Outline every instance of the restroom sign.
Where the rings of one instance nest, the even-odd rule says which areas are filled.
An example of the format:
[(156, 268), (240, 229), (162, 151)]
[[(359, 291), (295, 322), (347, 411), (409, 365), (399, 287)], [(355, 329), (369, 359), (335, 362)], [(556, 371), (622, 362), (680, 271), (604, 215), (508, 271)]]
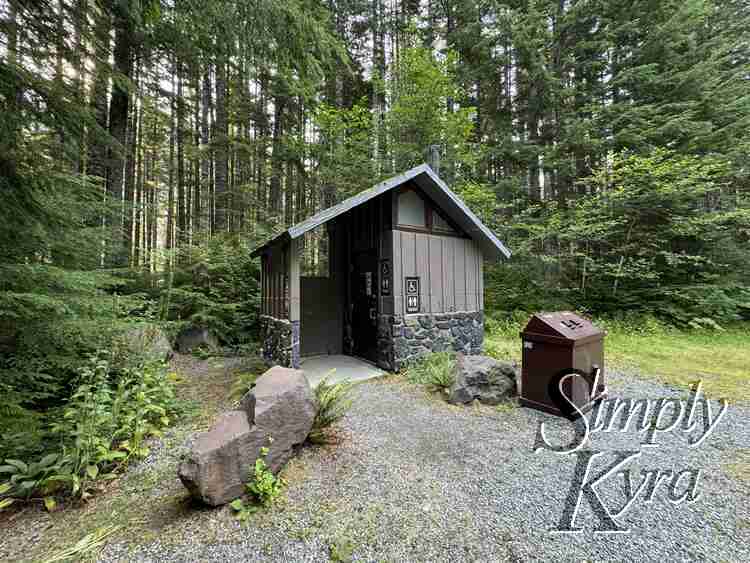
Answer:
[(381, 295), (386, 296), (390, 295), (390, 263), (388, 259), (381, 260), (381, 270), (380, 274), (381, 286)]
[(406, 313), (418, 313), (420, 310), (420, 281), (418, 277), (405, 277), (406, 299)]

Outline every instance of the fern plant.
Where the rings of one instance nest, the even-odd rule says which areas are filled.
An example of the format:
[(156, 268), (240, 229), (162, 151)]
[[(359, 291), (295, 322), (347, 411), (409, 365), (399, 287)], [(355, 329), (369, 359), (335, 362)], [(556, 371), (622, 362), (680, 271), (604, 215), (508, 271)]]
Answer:
[(331, 370), (321, 381), (314, 390), (315, 399), (317, 404), (317, 412), (308, 439), (312, 443), (321, 444), (331, 442), (330, 426), (342, 418), (352, 405), (351, 395), (355, 382), (345, 381), (337, 383), (328, 383), (335, 370)]
[(455, 364), (455, 358), (453, 354), (445, 352), (431, 354), (409, 366), (407, 370), (407, 378), (410, 382), (424, 385), (436, 391), (444, 391), (451, 387), (455, 380), (453, 373), (453, 369)]

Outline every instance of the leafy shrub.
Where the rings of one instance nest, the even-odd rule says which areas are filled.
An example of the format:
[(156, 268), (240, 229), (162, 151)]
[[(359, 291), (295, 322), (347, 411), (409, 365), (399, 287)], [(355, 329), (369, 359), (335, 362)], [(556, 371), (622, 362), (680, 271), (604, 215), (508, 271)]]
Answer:
[(509, 262), (487, 267), (485, 281), (485, 302), (487, 311), (522, 309), (530, 311), (571, 309), (587, 311), (598, 316), (619, 314), (624, 311), (653, 316), (677, 327), (696, 326), (695, 319), (708, 319), (719, 325), (750, 317), (749, 265), (747, 237), (750, 214), (747, 198), (734, 198), (735, 168), (718, 154), (687, 154), (656, 148), (645, 153), (624, 152), (616, 155), (583, 181), (586, 193), (563, 205), (551, 200), (508, 211), (512, 221), (494, 225), (514, 254)]
[(44, 449), (42, 444), (46, 433), (45, 424), (45, 418), (43, 414), (24, 407), (25, 402), (22, 393), (0, 380), (0, 395), (2, 399), (0, 406), (0, 460), (9, 457), (31, 458), (39, 456)]
[(2, 488), (1, 498), (28, 498), (32, 496), (44, 496), (62, 489), (80, 498), (86, 499), (97, 481), (113, 477), (118, 468), (130, 460), (144, 457), (149, 453), (144, 441), (150, 436), (159, 436), (162, 428), (168, 425), (179, 410), (172, 382), (167, 376), (165, 366), (159, 362), (128, 368), (120, 372), (113, 372), (110, 364), (100, 353), (79, 370), (78, 384), (70, 399), (59, 411), (55, 411), (50, 431), (55, 440), (46, 444), (50, 450), (40, 461), (25, 462), (15, 459), (6, 459), (0, 471), (9, 475), (9, 480)]
[(434, 390), (441, 391), (446, 390), (452, 386), (455, 381), (453, 371), (455, 364), (455, 354), (448, 352), (441, 352), (427, 355), (410, 365), (407, 369), (406, 373), (407, 379), (411, 382), (427, 386)]
[(10, 506), (17, 498), (29, 499), (33, 494), (38, 494), (44, 497), (47, 508), (51, 510), (55, 507), (54, 499), (49, 495), (59, 489), (63, 481), (70, 481), (70, 459), (66, 456), (52, 453), (45, 456), (39, 461), (27, 463), (20, 460), (10, 459), (5, 459), (5, 465), (0, 465), (0, 472), (7, 481), (0, 485), (0, 497), (5, 496), (0, 502), (0, 509)]
[(333, 371), (324, 377), (315, 388), (314, 393), (317, 406), (317, 411), (308, 440), (312, 443), (322, 444), (331, 441), (329, 427), (344, 416), (351, 406), (352, 402), (350, 395), (355, 385), (354, 382), (346, 381), (332, 384), (328, 382)]

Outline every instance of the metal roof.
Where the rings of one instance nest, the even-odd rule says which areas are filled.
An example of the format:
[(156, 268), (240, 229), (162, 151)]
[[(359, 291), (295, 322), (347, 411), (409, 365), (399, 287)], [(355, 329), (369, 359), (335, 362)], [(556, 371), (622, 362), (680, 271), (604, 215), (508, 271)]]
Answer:
[(324, 210), (289, 228), (254, 251), (251, 256), (258, 256), (266, 249), (277, 244), (294, 239), (370, 200), (409, 181), (413, 181), (454, 221), (478, 244), (487, 258), (496, 259), (502, 256), (509, 258), (511, 253), (505, 246), (476, 216), (463, 202), (435, 173), (428, 164), (422, 164), (359, 193), (338, 204)]

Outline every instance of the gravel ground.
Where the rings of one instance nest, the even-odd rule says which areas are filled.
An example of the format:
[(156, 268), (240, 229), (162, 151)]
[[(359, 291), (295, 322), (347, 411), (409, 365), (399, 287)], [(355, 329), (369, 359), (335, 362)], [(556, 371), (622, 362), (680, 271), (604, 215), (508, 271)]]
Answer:
[[(617, 521), (631, 530), (626, 534), (594, 534), (597, 521), (584, 499), (576, 522), (584, 529), (578, 534), (551, 534), (560, 518), (576, 464), (576, 456), (531, 451), (539, 421), (557, 419), (523, 408), (453, 407), (394, 377), (360, 384), (351, 410), (339, 426), (341, 441), (336, 446), (304, 448), (283, 473), (288, 482), (283, 499), (270, 510), (254, 516), (245, 527), (235, 522), (229, 508), (174, 511), (154, 525), (155, 539), (140, 545), (114, 541), (101, 554), (100, 561), (217, 561), (232, 560), (325, 561), (329, 560), (406, 561), (504, 560), (613, 561), (750, 561), (750, 483), (731, 476), (725, 465), (743, 455), (750, 464), (750, 409), (731, 406), (713, 434), (699, 448), (687, 449), (686, 436), (678, 431), (659, 438), (660, 447), (647, 449), (630, 466), (635, 489), (642, 478), (641, 469), (701, 469), (698, 500), (689, 504), (668, 503), (666, 485), (658, 486), (652, 503), (643, 503), (641, 498)], [(686, 397), (685, 393), (636, 377), (613, 374), (608, 382), (614, 396), (635, 398)], [(633, 431), (593, 435), (591, 447), (596, 450), (638, 450), (644, 435)], [(597, 488), (612, 511), (623, 503), (622, 482), (613, 477)], [(176, 453), (158, 447), (143, 468), (174, 467)], [(156, 493), (161, 495), (181, 489), (176, 477)], [(613, 459), (610, 454), (597, 468)]]

